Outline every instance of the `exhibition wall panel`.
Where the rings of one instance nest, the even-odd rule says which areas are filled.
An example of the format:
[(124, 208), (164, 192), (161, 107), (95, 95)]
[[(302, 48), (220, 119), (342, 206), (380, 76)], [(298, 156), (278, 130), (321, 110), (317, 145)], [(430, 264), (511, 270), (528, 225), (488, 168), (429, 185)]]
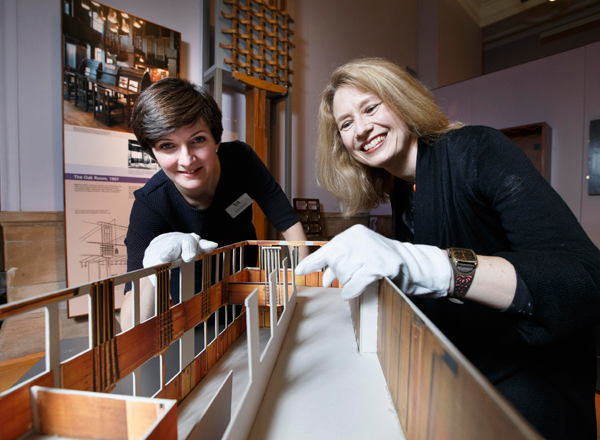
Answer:
[[(588, 156), (589, 148), (587, 143), (590, 138), (590, 123), (591, 121), (600, 119), (600, 44), (594, 44), (586, 47), (586, 63), (585, 88), (584, 92), (585, 96), (584, 119), (584, 151), (582, 161), (583, 175), (589, 174), (588, 163)], [(584, 228), (598, 246), (600, 246), (600, 195), (589, 195), (588, 190), (588, 184), (584, 180), (582, 188), (582, 193), (581, 222)]]
[[(0, 208), (4, 211), (63, 211), (62, 101), (61, 82), (62, 73), (61, 50), (61, 1), (23, 0), (1, 0), (0, 27), (2, 35), (0, 50), (0, 63), (3, 67), (0, 76), (0, 105), (5, 111), (0, 112), (0, 151), (0, 182), (1, 199)], [(182, 54), (181, 71), (183, 77), (197, 82), (201, 82), (201, 2), (193, 0), (180, 0), (175, 7), (167, 7), (164, 2), (156, 0), (107, 0), (104, 4), (136, 14), (182, 33)]]

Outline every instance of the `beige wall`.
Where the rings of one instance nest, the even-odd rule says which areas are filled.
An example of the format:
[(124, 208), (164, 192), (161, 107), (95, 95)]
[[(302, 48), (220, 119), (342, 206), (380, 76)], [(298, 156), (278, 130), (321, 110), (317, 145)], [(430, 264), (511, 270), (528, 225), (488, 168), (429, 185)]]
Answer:
[(331, 72), (340, 65), (357, 57), (368, 56), (384, 57), (402, 66), (408, 66), (416, 70), (417, 66), (417, 0), (382, 0), (366, 3), (361, 0), (295, 0), (290, 6), (290, 12), (295, 21), (295, 46), (293, 64), (294, 73), (293, 84), (293, 196), (319, 198), (324, 212), (339, 211), (336, 199), (317, 185), (314, 170), (314, 159), (317, 136), (317, 119), (319, 98)]
[(600, 197), (588, 195), (588, 186), (586, 176), (588, 172), (589, 134), (590, 121), (600, 118), (600, 42), (479, 77), (434, 91), (436, 98), (451, 120), (458, 120), (466, 124), (485, 125), (500, 129), (542, 122), (546, 122), (552, 129), (552, 160), (551, 185), (565, 201), (595, 244), (600, 247)]
[(419, 79), (432, 89), (473, 78), (482, 75), (482, 33), (480, 28), (456, 0), (419, 0), (419, 27), (418, 31), (419, 47), (419, 64), (418, 75)]
[[(59, 211), (63, 208), (61, 92), (60, 33), (60, 8), (42, 0), (1, 0), (4, 14), (0, 19), (5, 43), (0, 49), (0, 58), (9, 67), (0, 76), (0, 85), (6, 93), (0, 93), (0, 126), (7, 130), (0, 130), (0, 168), (2, 209), (13, 211)], [(316, 143), (316, 121), (319, 96), (331, 71), (348, 60), (362, 56), (381, 56), (418, 71), (418, 27), (423, 23), (438, 29), (438, 14), (427, 8), (418, 8), (426, 0), (379, 0), (367, 3), (362, 0), (289, 0), (289, 10), (295, 21), (295, 32), (293, 106), (293, 197), (317, 197), (322, 199), (324, 210), (329, 212), (338, 210), (335, 199), (317, 186), (314, 173), (314, 147)], [(198, 82), (201, 78), (201, 0), (181, 0), (176, 7), (167, 7), (160, 0), (103, 0), (105, 4), (136, 14), (182, 33), (182, 76)], [(439, 52), (444, 60), (440, 75), (444, 84), (472, 77), (472, 68), (469, 59), (473, 54), (474, 25), (455, 0), (433, 0), (440, 2), (439, 38), (443, 45)], [(48, 68), (49, 74), (40, 82), (34, 65), (40, 61)], [(29, 179), (30, 169), (36, 169), (37, 179)], [(18, 108), (19, 112), (1, 112), (6, 108)], [(42, 145), (38, 141), (40, 131), (46, 139)], [(36, 121), (36, 130), (31, 130), (31, 119)], [(28, 53), (28, 57), (17, 57), (17, 53)]]
[[(473, 78), (481, 74), (482, 57), (481, 52), (482, 46), (481, 31), (456, 0), (437, 0), (436, 8), (420, 8), (418, 0), (381, 0), (370, 2), (366, 8), (363, 0), (295, 0), (290, 6), (290, 12), (295, 21), (295, 36), (293, 94), (293, 197), (320, 198), (323, 212), (339, 212), (337, 201), (331, 194), (318, 187), (314, 169), (315, 148), (317, 140), (317, 118), (320, 94), (327, 83), (330, 73), (338, 66), (354, 58), (364, 56), (379, 56), (384, 57), (402, 66), (407, 66), (417, 71), (420, 79), (426, 72), (420, 72), (420, 58), (430, 50), (437, 51), (436, 63), (428, 63), (426, 68), (435, 68), (436, 84), (428, 86), (435, 87)], [(435, 36), (435, 44), (431, 45), (418, 41), (424, 35)], [(387, 214), (390, 207), (383, 207), (376, 213)], [(423, 27), (434, 31), (423, 33)]]
[(438, 82), (437, 87), (441, 87), (482, 75), (482, 33), (479, 27), (456, 0), (438, 0)]
[(2, 248), (4, 269), (7, 273), (7, 293), (9, 302), (32, 297), (66, 287), (64, 220), (61, 212), (0, 212), (0, 241)]

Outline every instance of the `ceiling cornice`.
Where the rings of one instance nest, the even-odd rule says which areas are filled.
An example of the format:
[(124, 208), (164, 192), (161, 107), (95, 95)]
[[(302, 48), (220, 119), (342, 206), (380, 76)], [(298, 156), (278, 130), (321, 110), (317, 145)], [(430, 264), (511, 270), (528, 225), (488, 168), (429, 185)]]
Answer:
[(531, 8), (547, 2), (549, 0), (529, 0), (523, 3), (519, 0), (483, 0), (483, 4), (481, 10), (481, 20), (480, 27), (484, 27), (509, 17), (523, 12)]
[(527, 0), (525, 3), (520, 0), (457, 0), (464, 10), (468, 13), (478, 26), (482, 28), (512, 16), (523, 12), (531, 8), (546, 2), (549, 0)]
[(457, 0), (458, 2), (463, 8), (471, 17), (477, 25), (481, 27), (481, 18), (480, 14), (482, 6), (482, 0)]

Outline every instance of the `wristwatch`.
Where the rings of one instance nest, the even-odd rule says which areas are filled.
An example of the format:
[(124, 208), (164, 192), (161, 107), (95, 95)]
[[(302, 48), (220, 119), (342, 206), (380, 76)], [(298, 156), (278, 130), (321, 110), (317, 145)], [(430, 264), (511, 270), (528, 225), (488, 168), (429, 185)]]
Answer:
[(454, 275), (454, 289), (453, 293), (449, 295), (452, 298), (463, 298), (466, 294), (473, 280), (478, 263), (477, 256), (471, 249), (457, 248), (449, 248), (447, 251), (450, 260)]

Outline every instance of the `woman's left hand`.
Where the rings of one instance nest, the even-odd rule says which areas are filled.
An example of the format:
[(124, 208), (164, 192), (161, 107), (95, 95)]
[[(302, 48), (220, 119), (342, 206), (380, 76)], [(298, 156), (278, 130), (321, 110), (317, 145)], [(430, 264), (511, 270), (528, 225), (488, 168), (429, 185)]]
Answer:
[(323, 285), (328, 288), (336, 277), (343, 286), (342, 298), (351, 299), (361, 294), (369, 284), (384, 277), (390, 277), (404, 293), (411, 295), (425, 295), (429, 297), (440, 297), (447, 296), (452, 278), (452, 269), (447, 254), (437, 247), (425, 245), (415, 245), (388, 239), (361, 225), (355, 225), (335, 237), (327, 244), (303, 260), (296, 268), (296, 274), (305, 275), (328, 266), (323, 277)]
[(152, 240), (145, 251), (143, 262), (144, 268), (162, 264), (169, 263), (176, 260), (181, 259), (186, 263), (192, 261), (197, 255), (212, 252), (218, 245), (214, 242), (202, 239), (197, 234), (193, 233), (170, 232), (159, 235)]

